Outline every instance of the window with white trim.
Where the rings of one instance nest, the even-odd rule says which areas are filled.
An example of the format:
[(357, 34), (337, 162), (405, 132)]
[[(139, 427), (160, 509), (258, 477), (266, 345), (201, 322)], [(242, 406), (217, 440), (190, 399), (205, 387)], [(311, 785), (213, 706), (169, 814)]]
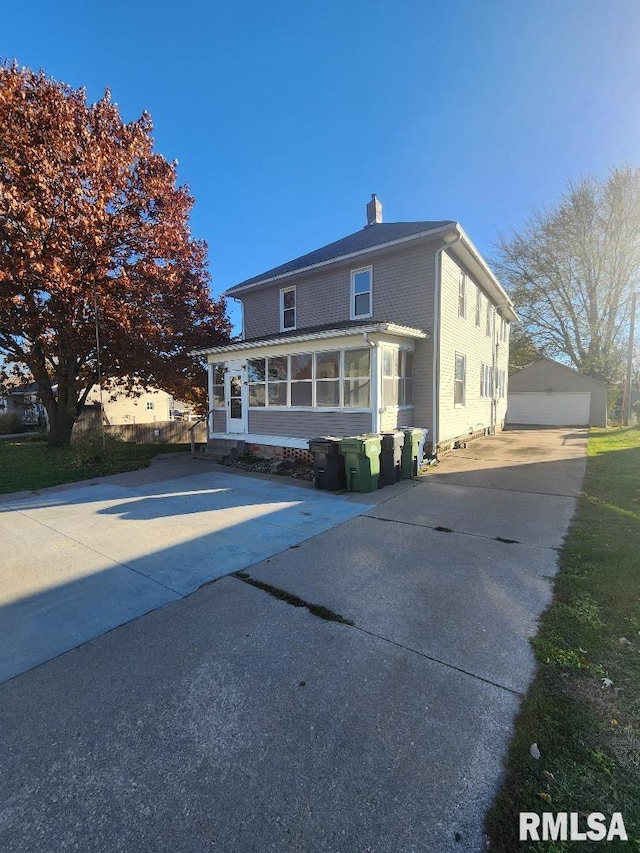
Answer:
[(343, 401), (345, 408), (368, 408), (370, 404), (370, 347), (365, 349), (345, 350), (344, 355)]
[(225, 408), (224, 385), (225, 369), (223, 364), (213, 364), (212, 408)]
[(413, 404), (413, 352), (393, 347), (382, 347), (382, 407), (387, 408), (401, 406), (409, 406)]
[(480, 394), (481, 397), (486, 398), (491, 398), (493, 395), (493, 370), (492, 366), (481, 362)]
[(462, 272), (460, 272), (459, 279), (458, 311), (459, 317), (464, 319), (466, 316), (466, 275)]
[(466, 356), (461, 354), (455, 353), (455, 359), (454, 382), (454, 405), (459, 406), (464, 406), (465, 404), (466, 361)]
[(493, 312), (491, 302), (487, 298), (486, 307), (486, 315), (485, 320), (486, 332), (486, 336), (491, 336), (492, 330), (492, 316)]
[(311, 407), (313, 403), (313, 355), (309, 353), (290, 355), (290, 382), (291, 386), (290, 405), (293, 407)]
[(366, 408), (370, 407), (371, 365), (370, 347), (342, 351), (338, 350), (314, 353), (301, 353), (248, 360), (247, 369), (249, 407), (338, 408)]
[(147, 401), (146, 405), (146, 409), (150, 411), (153, 410), (154, 410), (154, 402), (151, 401)]
[(476, 287), (476, 293), (475, 316), (475, 324), (478, 329), (481, 325), (481, 315), (482, 295), (480, 289)]
[(280, 331), (296, 329), (296, 288), (295, 287), (285, 288), (280, 290)]
[(500, 368), (497, 372), (497, 397), (503, 399), (506, 395), (506, 370)]
[(351, 319), (367, 318), (372, 316), (372, 267), (369, 267), (351, 271)]

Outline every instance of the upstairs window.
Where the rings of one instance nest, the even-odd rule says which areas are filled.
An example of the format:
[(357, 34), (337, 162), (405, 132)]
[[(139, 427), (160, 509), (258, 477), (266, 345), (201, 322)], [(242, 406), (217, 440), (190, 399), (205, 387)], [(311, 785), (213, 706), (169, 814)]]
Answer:
[(487, 298), (486, 307), (486, 336), (491, 336), (492, 332), (492, 306), (489, 300)]
[(461, 271), (459, 278), (459, 288), (458, 309), (459, 317), (464, 319), (466, 316), (466, 275)]
[(281, 331), (296, 329), (296, 288), (292, 287), (280, 290), (280, 321)]
[(351, 319), (358, 319), (372, 317), (372, 268), (368, 267), (361, 269), (352, 271), (351, 276)]
[(480, 328), (481, 324), (481, 317), (482, 295), (480, 289), (476, 287), (476, 293), (475, 316), (475, 323), (476, 327)]

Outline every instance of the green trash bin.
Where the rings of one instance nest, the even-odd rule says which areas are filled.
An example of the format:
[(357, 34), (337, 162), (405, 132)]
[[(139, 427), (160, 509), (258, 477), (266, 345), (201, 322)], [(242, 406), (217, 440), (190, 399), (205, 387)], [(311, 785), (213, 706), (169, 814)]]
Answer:
[(340, 440), (340, 451), (344, 457), (347, 487), (348, 491), (365, 492), (371, 492), (378, 489), (380, 470), (380, 460), (381, 444), (380, 435), (371, 435), (349, 436)]
[(401, 473), (402, 479), (409, 479), (417, 475), (422, 459), (422, 455), (427, 431), (421, 428), (411, 428), (403, 430), (405, 438), (402, 454)]

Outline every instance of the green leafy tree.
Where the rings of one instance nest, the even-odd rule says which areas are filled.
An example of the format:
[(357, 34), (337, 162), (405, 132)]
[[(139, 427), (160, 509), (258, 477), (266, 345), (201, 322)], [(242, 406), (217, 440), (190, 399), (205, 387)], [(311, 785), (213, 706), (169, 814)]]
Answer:
[[(186, 187), (176, 185), (176, 167), (153, 150), (151, 118), (145, 113), (136, 122), (124, 123), (108, 92), (96, 104), (87, 104), (84, 90), (77, 90), (33, 71), (6, 64), (0, 66), (0, 356), (5, 362), (4, 373), (33, 376), (48, 414), (50, 446), (68, 445), (73, 425), (101, 368), (103, 376), (126, 383), (133, 392), (142, 385), (160, 387), (183, 399), (192, 399), (202, 385), (203, 366), (189, 354), (193, 348), (229, 340), (230, 328), (224, 301), (210, 298), (205, 244), (192, 238), (188, 226), (193, 200)], [(99, 317), (99, 350), (96, 341), (95, 316)]]

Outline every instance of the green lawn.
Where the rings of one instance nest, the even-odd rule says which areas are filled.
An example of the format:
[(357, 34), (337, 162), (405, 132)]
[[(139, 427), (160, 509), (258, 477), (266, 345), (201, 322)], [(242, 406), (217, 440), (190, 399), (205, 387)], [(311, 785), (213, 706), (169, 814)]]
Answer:
[[(640, 431), (636, 428), (595, 430), (590, 433), (584, 491), (560, 557), (560, 571), (556, 579), (553, 604), (541, 620), (539, 632), (533, 643), (538, 664), (537, 676), (522, 705), (508, 757), (505, 781), (487, 821), (491, 853), (546, 852), (604, 850), (640, 851)], [(518, 842), (518, 827), (520, 811), (602, 813), (609, 819), (613, 812), (621, 812), (630, 842)], [(530, 755), (530, 745), (537, 742), (542, 757), (538, 761)]]
[(123, 442), (108, 438), (104, 450), (99, 440), (82, 439), (69, 448), (54, 450), (48, 448), (45, 442), (29, 435), (18, 439), (0, 439), (0, 494), (26, 490), (33, 490), (94, 477), (134, 470), (148, 466), (152, 458), (162, 453), (185, 451), (189, 449), (188, 445), (163, 444), (141, 445)]

